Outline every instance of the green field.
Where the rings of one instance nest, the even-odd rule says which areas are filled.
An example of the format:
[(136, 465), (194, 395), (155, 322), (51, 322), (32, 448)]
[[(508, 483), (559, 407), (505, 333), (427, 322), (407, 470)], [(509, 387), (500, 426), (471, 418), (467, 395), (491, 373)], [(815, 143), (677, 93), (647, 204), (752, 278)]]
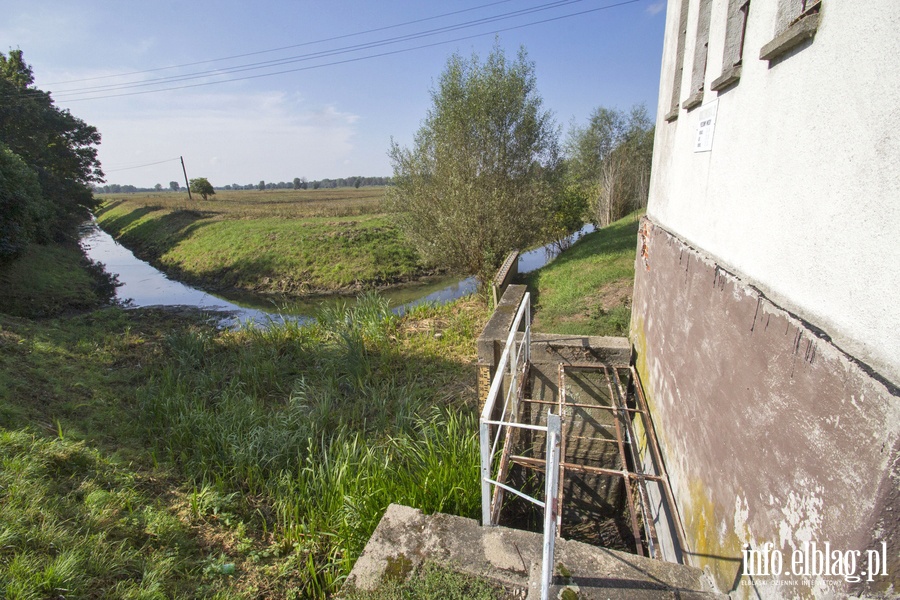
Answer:
[(330, 309), (315, 326), (284, 325), (263, 330), (218, 331), (201, 316), (154, 310), (103, 309), (67, 317), (32, 320), (0, 314), (0, 584), (7, 598), (319, 598), (336, 592), (390, 502), (472, 517), (479, 511), (477, 422), (475, 400), (474, 339), (486, 319), (485, 307), (471, 300), (439, 308), (422, 307), (402, 318), (393, 317), (379, 298), (368, 298), (352, 309)]
[(99, 195), (105, 204), (96, 212), (99, 225), (140, 256), (180, 280), (212, 289), (242, 289), (264, 294), (301, 295), (358, 292), (364, 289), (381, 288), (421, 278), (429, 273), (382, 207), (384, 187), (317, 190), (221, 191), (208, 200), (190, 200), (182, 193), (156, 193)]
[[(402, 503), (426, 511), (477, 517), (479, 509), (475, 341), (489, 315), (483, 303), (471, 297), (442, 307), (420, 306), (400, 318), (392, 314), (383, 298), (369, 293), (358, 302), (321, 308), (314, 324), (221, 331), (209, 316), (191, 311), (95, 309), (109, 284), (72, 252), (37, 246), (0, 272), (6, 293), (0, 297), (0, 582), (8, 598), (323, 598), (337, 591), (390, 502)], [(392, 230), (380, 209), (380, 193), (331, 191), (224, 194), (195, 208), (171, 193), (108, 199), (100, 218), (135, 239), (154, 240), (160, 256), (199, 256), (203, 244), (259, 255), (265, 235), (273, 235), (271, 260), (305, 242), (282, 243), (296, 231), (339, 239), (343, 231)], [(633, 215), (583, 239), (548, 266), (530, 275), (540, 331), (622, 335), (627, 330), (638, 217)], [(378, 597), (429, 597), (436, 588), (449, 597), (495, 597), (497, 589), (438, 570), (425, 570), (409, 583), (389, 584)], [(329, 244), (319, 239), (314, 251), (328, 257)]]
[(534, 328), (542, 332), (581, 335), (598, 335), (627, 336), (630, 322), (636, 248), (640, 212), (635, 212), (604, 228), (583, 237), (568, 250), (544, 267), (525, 276), (525, 281), (533, 295), (535, 310)]

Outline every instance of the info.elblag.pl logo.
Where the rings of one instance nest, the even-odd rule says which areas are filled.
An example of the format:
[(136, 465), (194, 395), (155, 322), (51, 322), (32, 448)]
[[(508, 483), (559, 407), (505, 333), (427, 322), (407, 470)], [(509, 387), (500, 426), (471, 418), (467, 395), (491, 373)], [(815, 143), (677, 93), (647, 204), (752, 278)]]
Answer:
[(774, 543), (768, 542), (754, 550), (747, 543), (742, 550), (745, 575), (752, 577), (798, 577), (806, 579), (820, 577), (840, 577), (850, 584), (865, 580), (872, 583), (876, 578), (887, 576), (887, 545), (884, 541), (880, 550), (872, 549), (865, 551), (832, 549), (829, 541), (820, 546), (814, 541), (803, 543), (802, 547), (792, 551), (788, 561), (782, 551), (776, 548)]

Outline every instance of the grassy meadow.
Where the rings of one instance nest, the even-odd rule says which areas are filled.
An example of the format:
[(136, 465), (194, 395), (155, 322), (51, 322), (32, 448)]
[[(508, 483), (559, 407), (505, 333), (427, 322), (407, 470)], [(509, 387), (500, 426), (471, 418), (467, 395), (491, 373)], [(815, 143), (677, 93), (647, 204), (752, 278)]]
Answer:
[(542, 332), (581, 335), (627, 336), (630, 322), (638, 225), (642, 212), (638, 211), (582, 238), (565, 252), (542, 268), (525, 275), (523, 279), (531, 291), (535, 314), (533, 329)]
[(205, 201), (196, 197), (190, 202), (185, 194), (171, 192), (99, 195), (104, 203), (96, 214), (100, 226), (139, 256), (184, 282), (215, 289), (239, 289), (265, 294), (303, 295), (341, 293), (357, 293), (361, 290), (384, 287), (416, 279), (429, 273), (382, 207), (384, 188), (365, 187), (310, 190), (220, 191)]
[[(0, 586), (5, 598), (323, 598), (336, 593), (389, 503), (399, 502), (427, 511), (476, 516), (480, 508), (475, 378), (475, 338), (487, 319), (487, 309), (478, 300), (466, 299), (444, 306), (420, 306), (401, 318), (391, 313), (382, 297), (369, 293), (358, 302), (321, 309), (316, 324), (220, 331), (214, 316), (184, 310), (99, 308), (110, 282), (72, 252), (40, 247), (0, 271), (4, 293), (0, 295)], [(421, 591), (452, 583), (464, 598), (475, 583), (430, 570), (415, 587)], [(27, 293), (31, 281), (40, 281), (40, 293)]]
[[(313, 325), (290, 323), (230, 331), (217, 329), (215, 315), (181, 310), (100, 308), (113, 283), (73, 249), (34, 247), (19, 261), (0, 269), (0, 585), (7, 598), (325, 598), (336, 593), (390, 502), (423, 509), (477, 518), (480, 508), (474, 343), (489, 315), (483, 303), (473, 297), (442, 306), (423, 305), (398, 318), (377, 293), (320, 309)], [(164, 193), (107, 198), (98, 220), (133, 247), (197, 281), (222, 280), (261, 291), (343, 290), (393, 279), (388, 270), (358, 280), (368, 246), (387, 248), (378, 269), (406, 263), (408, 277), (422, 271), (381, 210), (381, 189), (222, 193), (206, 203)], [(584, 238), (548, 266), (528, 276), (537, 306), (536, 328), (541, 331), (622, 335), (627, 330), (637, 226), (634, 214)], [(505, 597), (504, 591), (430, 565), (407, 582), (388, 582), (380, 592), (358, 598)], [(324, 267), (334, 262), (355, 273), (353, 281)]]
[(73, 316), (34, 320), (0, 314), (0, 586), (9, 598), (323, 598), (337, 590), (389, 503), (398, 502), (424, 509), (475, 517), (479, 511), (477, 419), (475, 412), (474, 339), (487, 317), (484, 306), (468, 299), (443, 307), (422, 307), (401, 318), (392, 315), (381, 298), (367, 295), (357, 306), (327, 309), (315, 325), (220, 331), (203, 317), (150, 310), (101, 309)]

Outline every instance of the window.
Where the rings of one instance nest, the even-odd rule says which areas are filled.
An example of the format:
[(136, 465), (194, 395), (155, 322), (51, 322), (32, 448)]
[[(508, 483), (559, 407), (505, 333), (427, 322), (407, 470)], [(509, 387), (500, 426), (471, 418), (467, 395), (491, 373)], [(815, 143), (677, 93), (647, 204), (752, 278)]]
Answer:
[(690, 110), (701, 104), (703, 100), (708, 51), (708, 47), (712, 0), (700, 0), (699, 7), (697, 31), (691, 79), (690, 95), (682, 106), (685, 110)]
[(776, 60), (790, 50), (805, 42), (813, 39), (818, 27), (822, 2), (818, 0), (780, 0), (776, 20), (776, 35), (773, 40), (762, 47), (759, 59), (771, 61)]
[(680, 10), (676, 51), (676, 60), (670, 112), (665, 115), (665, 120), (671, 122), (677, 118), (680, 107), (680, 103), (681, 85), (683, 73), (683, 68), (689, 4), (689, 0), (682, 0)]
[(712, 92), (723, 90), (740, 80), (743, 50), (750, 5), (750, 0), (729, 0), (722, 71), (721, 75), (712, 82), (711, 87)]

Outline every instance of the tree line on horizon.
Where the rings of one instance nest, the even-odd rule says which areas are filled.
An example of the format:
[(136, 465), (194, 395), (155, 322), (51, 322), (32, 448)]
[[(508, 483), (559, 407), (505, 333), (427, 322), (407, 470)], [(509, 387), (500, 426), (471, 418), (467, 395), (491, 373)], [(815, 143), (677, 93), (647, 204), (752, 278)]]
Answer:
[[(372, 177), (354, 176), (346, 178), (311, 180), (298, 177), (289, 182), (267, 182), (263, 180), (257, 183), (240, 184), (235, 183), (212, 187), (219, 190), (261, 190), (284, 189), (330, 189), (347, 187), (382, 186), (391, 185), (392, 177)], [(97, 184), (92, 187), (94, 193), (132, 193), (160, 191), (179, 191), (185, 188), (177, 181), (170, 181), (168, 185), (164, 187), (160, 182), (150, 188), (124, 184)]]

